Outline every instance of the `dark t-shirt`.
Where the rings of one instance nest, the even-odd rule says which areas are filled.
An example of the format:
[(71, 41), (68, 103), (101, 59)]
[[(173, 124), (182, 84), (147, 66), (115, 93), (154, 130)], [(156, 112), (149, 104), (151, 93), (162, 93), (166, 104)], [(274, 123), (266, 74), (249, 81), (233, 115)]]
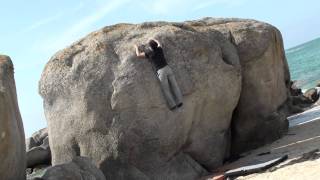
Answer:
[(160, 47), (156, 48), (158, 49), (152, 50), (149, 48), (148, 47), (145, 51), (145, 56), (151, 61), (154, 66), (155, 66), (156, 70), (158, 70), (166, 66), (167, 64), (166, 60), (164, 56), (163, 49)]

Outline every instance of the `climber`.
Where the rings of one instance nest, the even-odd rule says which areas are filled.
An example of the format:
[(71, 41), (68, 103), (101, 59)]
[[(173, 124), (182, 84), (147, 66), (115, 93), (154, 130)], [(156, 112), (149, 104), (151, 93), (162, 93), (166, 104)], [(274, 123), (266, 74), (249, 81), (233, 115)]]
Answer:
[(182, 106), (183, 105), (182, 100), (182, 94), (176, 80), (172, 70), (168, 65), (164, 56), (163, 50), (161, 45), (158, 40), (154, 39), (150, 39), (148, 42), (147, 48), (146, 48), (142, 51), (140, 51), (138, 46), (134, 45), (137, 57), (144, 58), (146, 57), (152, 63), (156, 70), (158, 78), (159, 78), (161, 87), (171, 111)]

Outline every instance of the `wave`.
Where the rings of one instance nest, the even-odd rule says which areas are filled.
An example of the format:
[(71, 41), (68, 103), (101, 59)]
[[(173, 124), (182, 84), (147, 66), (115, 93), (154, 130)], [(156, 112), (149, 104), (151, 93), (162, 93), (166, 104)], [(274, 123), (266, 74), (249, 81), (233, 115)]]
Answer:
[(294, 47), (287, 50), (286, 49), (286, 53), (294, 53), (294, 52), (302, 50), (304, 48), (303, 45), (299, 45), (299, 46)]

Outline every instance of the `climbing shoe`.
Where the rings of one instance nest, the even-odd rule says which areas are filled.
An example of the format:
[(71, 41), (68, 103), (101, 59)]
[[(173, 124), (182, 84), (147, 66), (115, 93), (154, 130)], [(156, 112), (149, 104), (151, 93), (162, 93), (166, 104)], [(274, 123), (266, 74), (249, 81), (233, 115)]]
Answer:
[(175, 110), (177, 107), (178, 106), (175, 106), (169, 109), (172, 111)]

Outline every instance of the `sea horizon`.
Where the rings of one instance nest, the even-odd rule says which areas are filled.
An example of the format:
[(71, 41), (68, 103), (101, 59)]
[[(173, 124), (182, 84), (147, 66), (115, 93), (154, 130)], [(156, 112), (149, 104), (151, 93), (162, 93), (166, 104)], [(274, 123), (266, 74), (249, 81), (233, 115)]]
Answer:
[(320, 67), (320, 37), (301, 44), (291, 48), (285, 50), (289, 66), (291, 76), (291, 80), (296, 80), (297, 82), (297, 86), (302, 89), (305, 90), (316, 86), (316, 85), (320, 80), (320, 69), (317, 67)]

